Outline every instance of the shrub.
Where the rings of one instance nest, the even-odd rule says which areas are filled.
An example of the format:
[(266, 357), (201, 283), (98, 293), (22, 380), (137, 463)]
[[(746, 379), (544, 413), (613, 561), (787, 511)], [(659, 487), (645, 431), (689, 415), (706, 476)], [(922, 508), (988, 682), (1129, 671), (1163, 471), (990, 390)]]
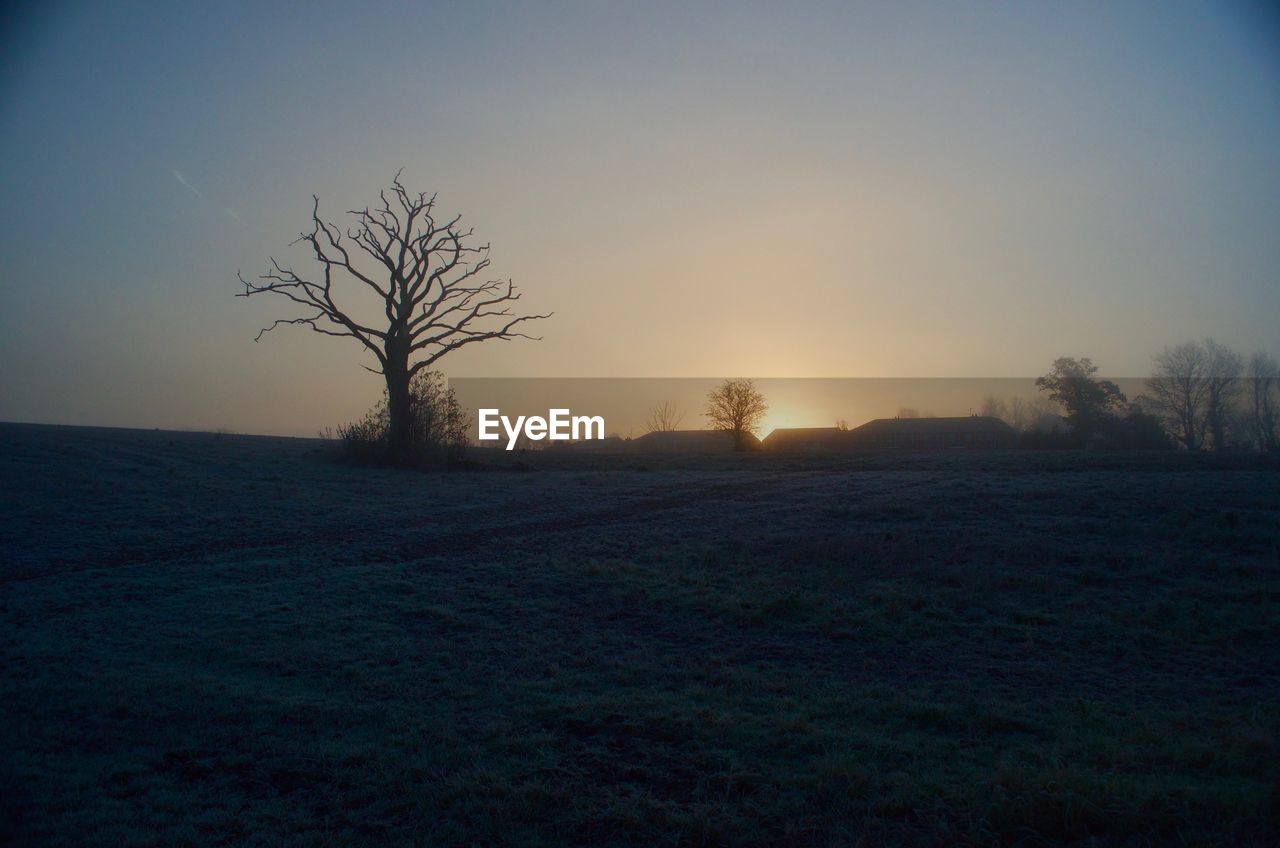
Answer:
[[(467, 443), (467, 416), (441, 372), (424, 371), (414, 376), (410, 386), (411, 409), (412, 413), (410, 465), (421, 468), (447, 468), (461, 463)], [(390, 462), (388, 447), (389, 415), (385, 390), (382, 399), (358, 421), (337, 428), (342, 454), (353, 461), (371, 463)]]
[(1171, 450), (1173, 445), (1160, 420), (1154, 416), (1138, 409), (1130, 409), (1125, 416), (1112, 419), (1107, 426), (1107, 434), (1119, 448), (1134, 450)]

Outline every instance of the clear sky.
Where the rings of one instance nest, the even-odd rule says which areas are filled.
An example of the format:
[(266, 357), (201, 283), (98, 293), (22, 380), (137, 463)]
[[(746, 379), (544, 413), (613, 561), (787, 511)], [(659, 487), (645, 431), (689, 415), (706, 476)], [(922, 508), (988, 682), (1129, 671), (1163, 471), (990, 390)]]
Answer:
[(539, 329), (546, 340), (475, 346), (442, 363), (450, 376), (1006, 376), (1042, 374), (1057, 355), (1090, 356), (1110, 375), (1141, 375), (1162, 345), (1210, 335), (1241, 350), (1280, 353), (1280, 27), (1262, 4), (1230, 3), (455, 3), (225, 3), (54, 4), (40, 12), (5, 12), (0, 77), (0, 419), (308, 434), (355, 417), (381, 393), (353, 343), (286, 327), (254, 345), (255, 331), (281, 312), (269, 299), (236, 299), (235, 271), (261, 272), (271, 255), (305, 265), (288, 243), (307, 225), (312, 192), (330, 214), (369, 203), (402, 165), (408, 186), (434, 191), (493, 245), (493, 272), (522, 286), (528, 308), (557, 313)]

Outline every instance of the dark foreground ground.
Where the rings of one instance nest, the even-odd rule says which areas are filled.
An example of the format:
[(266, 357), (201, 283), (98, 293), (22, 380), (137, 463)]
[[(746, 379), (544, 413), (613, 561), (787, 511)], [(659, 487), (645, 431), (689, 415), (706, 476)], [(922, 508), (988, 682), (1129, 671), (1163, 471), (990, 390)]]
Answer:
[(327, 461), (305, 440), (0, 425), (0, 834), (19, 845), (374, 845), (1277, 844), (1280, 829), (1280, 472), (1246, 462), (1187, 457), (1010, 453), (815, 459), (739, 455), (698, 463), (629, 458), (609, 470), (583, 458), (528, 459), (529, 470), (435, 475), (351, 468)]

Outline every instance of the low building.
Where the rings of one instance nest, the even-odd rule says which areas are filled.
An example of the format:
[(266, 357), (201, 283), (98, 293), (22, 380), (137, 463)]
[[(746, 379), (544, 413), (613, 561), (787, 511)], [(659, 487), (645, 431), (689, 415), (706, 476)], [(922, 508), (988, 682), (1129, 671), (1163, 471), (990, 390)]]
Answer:
[[(630, 450), (637, 452), (689, 454), (708, 453), (722, 453), (732, 451), (734, 447), (733, 435), (729, 432), (714, 430), (675, 430), (671, 431), (655, 431), (631, 440), (628, 444)], [(748, 434), (746, 438), (746, 447), (751, 448), (759, 447), (760, 442), (755, 436)]]
[(618, 434), (612, 433), (601, 439), (590, 439), (567, 442), (554, 442), (549, 445), (550, 449), (589, 453), (619, 453), (627, 450), (630, 444), (630, 440), (621, 438)]
[(836, 452), (851, 450), (850, 430), (835, 427), (817, 427), (813, 428), (776, 428), (762, 442), (762, 446), (765, 450), (791, 452)]
[(1015, 447), (1018, 439), (1016, 431), (1004, 421), (991, 416), (967, 416), (938, 418), (890, 418), (873, 420), (848, 432), (851, 448), (863, 450), (885, 449), (926, 450), (957, 448), (990, 449)]

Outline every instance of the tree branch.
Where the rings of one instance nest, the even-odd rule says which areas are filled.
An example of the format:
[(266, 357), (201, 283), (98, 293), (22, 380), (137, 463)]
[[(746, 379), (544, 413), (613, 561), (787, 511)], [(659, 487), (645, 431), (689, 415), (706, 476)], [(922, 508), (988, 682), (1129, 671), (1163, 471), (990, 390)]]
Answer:
[[(441, 223), (435, 216), (436, 196), (407, 191), (397, 171), (389, 189), (379, 192), (380, 206), (348, 211), (353, 225), (345, 231), (320, 217), (318, 197), (313, 195), (312, 228), (295, 241), (307, 243), (323, 274), (320, 280), (306, 279), (271, 258), (271, 267), (254, 282), (236, 274), (244, 289), (237, 297), (272, 293), (304, 309), (302, 316), (280, 318), (261, 330), (255, 339), (284, 324), (305, 326), (322, 335), (352, 337), (376, 355), (383, 374), (412, 375), (465, 345), (487, 340), (540, 339), (517, 329), (527, 322), (549, 318), (552, 313), (516, 315), (510, 305), (522, 298), (511, 281), (472, 282), (489, 267), (488, 244), (472, 245), (473, 231), (460, 229), (460, 215)], [(344, 303), (350, 290), (372, 293), (387, 323), (383, 329), (356, 320)], [(378, 273), (369, 273), (355, 263), (347, 244), (352, 243), (374, 261)]]

